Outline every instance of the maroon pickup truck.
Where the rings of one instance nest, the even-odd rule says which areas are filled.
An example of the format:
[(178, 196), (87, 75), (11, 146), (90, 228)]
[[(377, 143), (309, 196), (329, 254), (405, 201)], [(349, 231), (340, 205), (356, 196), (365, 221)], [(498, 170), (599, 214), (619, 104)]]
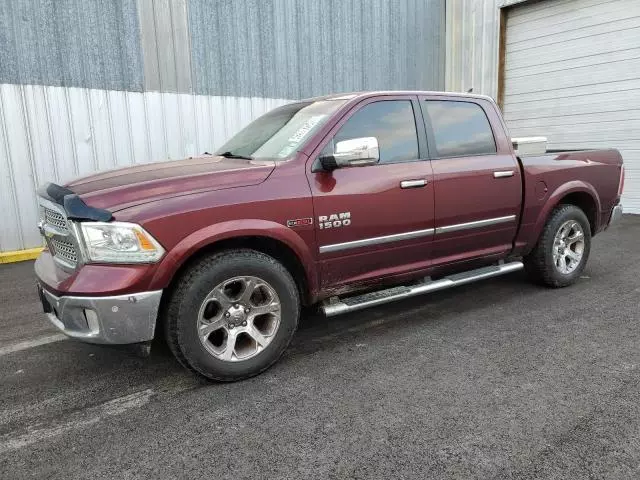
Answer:
[(262, 373), (280, 357), (296, 330), (302, 305), (317, 305), (328, 317), (525, 268), (533, 279), (555, 288), (575, 283), (585, 266), (593, 237), (622, 215), (623, 163), (617, 150), (551, 151), (531, 152), (531, 141), (510, 139), (496, 104), (485, 96), (427, 92), (372, 92), (322, 97), (288, 104), (261, 116), (226, 143), (216, 154), (157, 164), (141, 165), (86, 177), (63, 186), (48, 184), (40, 188), (41, 231), (48, 245), (35, 264), (41, 301), (49, 320), (68, 336), (94, 343), (147, 345), (161, 331), (178, 360), (186, 367), (210, 379), (231, 381)]

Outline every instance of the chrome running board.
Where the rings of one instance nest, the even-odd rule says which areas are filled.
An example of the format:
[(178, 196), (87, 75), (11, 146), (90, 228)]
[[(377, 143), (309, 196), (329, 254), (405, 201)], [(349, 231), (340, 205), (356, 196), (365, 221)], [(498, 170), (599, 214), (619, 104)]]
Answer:
[(395, 301), (472, 282), (505, 274), (523, 269), (523, 263), (519, 261), (506, 263), (477, 269), (448, 276), (441, 279), (410, 286), (400, 286), (341, 299), (336, 297), (323, 303), (321, 309), (324, 314), (329, 317)]

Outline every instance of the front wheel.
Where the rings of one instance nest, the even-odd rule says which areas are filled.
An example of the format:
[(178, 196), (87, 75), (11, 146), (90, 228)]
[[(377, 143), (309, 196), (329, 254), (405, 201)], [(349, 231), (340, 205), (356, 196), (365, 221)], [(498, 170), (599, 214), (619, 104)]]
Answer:
[(579, 208), (573, 205), (561, 205), (552, 212), (533, 251), (525, 259), (525, 267), (530, 276), (541, 283), (554, 288), (567, 286), (574, 283), (578, 279), (586, 264), (590, 252), (591, 240), (590, 224), (584, 212)]
[(186, 367), (201, 375), (213, 380), (224, 381), (240, 380), (260, 373), (276, 362), (288, 345), (296, 329), (300, 310), (299, 294), (293, 278), (281, 264), (269, 256), (250, 250), (225, 251), (205, 258), (191, 268), (179, 281), (169, 300), (166, 318), (166, 336), (170, 348), (178, 360)]

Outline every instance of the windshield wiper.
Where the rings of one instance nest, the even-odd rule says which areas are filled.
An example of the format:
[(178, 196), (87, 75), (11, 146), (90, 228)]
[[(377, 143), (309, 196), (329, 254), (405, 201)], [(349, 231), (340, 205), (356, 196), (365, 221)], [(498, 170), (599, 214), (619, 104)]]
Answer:
[(231, 151), (227, 151), (222, 153), (218, 153), (215, 155), (226, 157), (224, 158), (244, 159), (249, 160), (253, 160), (253, 158), (254, 157), (235, 154)]

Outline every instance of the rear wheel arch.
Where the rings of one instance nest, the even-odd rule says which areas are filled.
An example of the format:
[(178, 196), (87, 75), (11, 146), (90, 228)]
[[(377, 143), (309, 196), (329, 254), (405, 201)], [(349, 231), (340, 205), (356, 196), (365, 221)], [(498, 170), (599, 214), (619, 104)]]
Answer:
[(546, 222), (542, 232), (531, 252), (524, 257), (525, 269), (535, 281), (555, 288), (569, 285), (576, 282), (585, 266), (589, 255), (591, 244), (591, 237), (588, 217), (581, 208), (573, 204), (567, 203), (560, 203), (554, 207)]
[(575, 191), (564, 196), (560, 200), (554, 207), (555, 208), (560, 205), (573, 205), (581, 209), (585, 214), (589, 222), (592, 237), (597, 232), (598, 226), (598, 212), (599, 214), (598, 203), (591, 193), (584, 191)]
[(539, 214), (536, 222), (531, 244), (531, 249), (537, 243), (545, 225), (557, 207), (564, 204), (569, 205), (573, 205), (581, 209), (585, 214), (589, 221), (592, 237), (598, 231), (599, 227), (600, 200), (596, 190), (592, 185), (581, 181), (574, 181), (565, 184), (558, 188), (548, 199), (545, 205)]

